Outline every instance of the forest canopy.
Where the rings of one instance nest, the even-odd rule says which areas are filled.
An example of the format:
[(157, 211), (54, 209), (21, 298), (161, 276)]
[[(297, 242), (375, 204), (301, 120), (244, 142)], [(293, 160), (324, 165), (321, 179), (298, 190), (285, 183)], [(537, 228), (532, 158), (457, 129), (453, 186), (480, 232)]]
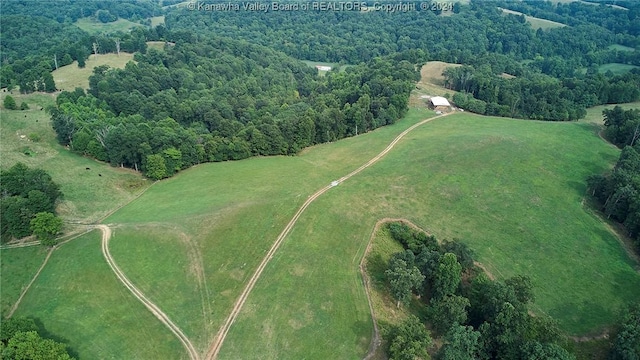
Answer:
[(94, 68), (88, 93), (79, 88), (72, 92), (63, 92), (57, 99), (57, 107), (50, 110), (59, 142), (78, 152), (120, 166), (144, 170), (149, 177), (157, 179), (173, 175), (177, 171), (201, 162), (235, 160), (257, 155), (295, 154), (304, 147), (362, 133), (394, 122), (406, 113), (409, 94), (419, 76), (414, 65), (399, 58), (375, 59), (342, 72), (332, 72), (320, 78), (316, 70), (299, 61), (267, 48), (241, 41), (220, 38), (201, 42), (181, 41), (160, 51), (152, 49), (135, 57), (137, 63), (131, 62), (123, 69)]

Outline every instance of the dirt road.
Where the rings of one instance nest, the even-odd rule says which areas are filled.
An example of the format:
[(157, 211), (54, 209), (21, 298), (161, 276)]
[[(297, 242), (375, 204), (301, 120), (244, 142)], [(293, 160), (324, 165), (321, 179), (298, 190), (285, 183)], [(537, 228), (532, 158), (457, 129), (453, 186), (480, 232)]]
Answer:
[(163, 311), (146, 297), (139, 289), (135, 287), (119, 268), (110, 254), (108, 245), (111, 235), (111, 229), (106, 225), (96, 225), (102, 232), (102, 251), (105, 259), (112, 270), (120, 281), (138, 300), (144, 304), (147, 309), (163, 323), (181, 342), (187, 351), (190, 359), (193, 360), (199, 360), (199, 355), (192, 343), (177, 325), (175, 325)]
[(330, 184), (322, 188), (308, 198), (298, 210), (277, 238), (263, 259), (236, 301), (232, 310), (221, 328), (218, 332), (214, 341), (210, 346), (205, 358), (207, 360), (211, 360), (216, 358), (229, 330), (242, 308), (247, 298), (266, 266), (280, 246), (284, 239), (293, 227), (301, 215), (311, 203), (327, 191), (340, 183), (345, 181), (372, 165), (384, 156), (407, 134), (419, 126), (436, 119), (449, 115), (448, 114), (438, 116), (423, 120), (413, 125), (402, 132), (380, 153), (366, 163), (355, 170)]

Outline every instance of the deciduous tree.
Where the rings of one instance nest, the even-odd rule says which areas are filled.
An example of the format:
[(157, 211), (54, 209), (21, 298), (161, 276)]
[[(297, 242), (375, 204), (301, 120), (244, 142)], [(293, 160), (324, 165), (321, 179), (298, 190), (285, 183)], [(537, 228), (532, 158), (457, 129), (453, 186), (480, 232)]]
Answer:
[(55, 236), (59, 234), (62, 229), (63, 221), (52, 213), (46, 212), (41, 212), (36, 214), (30, 223), (32, 232), (35, 234), (37, 239), (45, 246), (53, 246), (57, 244)]

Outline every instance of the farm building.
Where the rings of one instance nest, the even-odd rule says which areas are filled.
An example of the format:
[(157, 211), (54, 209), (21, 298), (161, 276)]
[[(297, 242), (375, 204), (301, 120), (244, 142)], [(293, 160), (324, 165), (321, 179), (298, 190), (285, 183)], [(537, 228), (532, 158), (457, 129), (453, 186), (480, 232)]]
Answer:
[(447, 99), (443, 97), (438, 96), (434, 96), (429, 99), (429, 104), (430, 108), (431, 108), (438, 111), (447, 111), (451, 110), (451, 105)]
[(333, 68), (329, 66), (317, 65), (316, 68), (320, 71), (329, 71)]

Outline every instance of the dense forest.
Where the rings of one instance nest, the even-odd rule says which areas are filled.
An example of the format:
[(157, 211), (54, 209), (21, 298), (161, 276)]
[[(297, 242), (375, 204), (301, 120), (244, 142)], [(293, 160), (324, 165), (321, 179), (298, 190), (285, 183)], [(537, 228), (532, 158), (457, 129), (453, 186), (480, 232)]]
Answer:
[(54, 7), (49, 4), (38, 4), (32, 1), (21, 1), (17, 0), (3, 2), (2, 7), (3, 18), (8, 15), (26, 15), (33, 16), (36, 12), (38, 16), (52, 19), (59, 23), (72, 23), (82, 18), (88, 17), (92, 17), (104, 23), (114, 21), (120, 18), (128, 19), (134, 21), (160, 15), (164, 12), (157, 1), (124, 0), (112, 1), (61, 0), (56, 1)]
[(162, 9), (155, 2), (130, 0), (101, 2), (95, 1), (66, 0), (56, 2), (54, 7), (45, 3), (29, 1), (10, 1), (2, 3), (2, 27), (0, 27), (0, 87), (6, 87), (10, 90), (18, 86), (22, 94), (36, 91), (55, 92), (56, 87), (50, 72), (78, 60), (79, 67), (84, 67), (88, 57), (94, 50), (100, 53), (116, 52), (116, 39), (120, 45), (120, 50), (127, 52), (145, 51), (147, 35), (143, 28), (111, 34), (90, 35), (73, 24), (79, 18), (88, 17), (101, 22), (111, 22), (121, 18), (136, 20), (162, 14)]
[(177, 171), (201, 162), (235, 160), (257, 155), (295, 154), (304, 147), (362, 133), (394, 122), (406, 113), (409, 94), (418, 75), (414, 65), (398, 54), (392, 58), (372, 60), (368, 63), (350, 68), (343, 72), (331, 72), (323, 77), (316, 76), (317, 70), (287, 56), (264, 47), (234, 40), (217, 39), (200, 42), (181, 41), (160, 51), (152, 49), (136, 56), (137, 63), (130, 63), (123, 69), (95, 68), (87, 95), (82, 89), (60, 94), (57, 99), (57, 107), (49, 110), (60, 142), (76, 151), (119, 166), (141, 169), (151, 178), (158, 179), (173, 175)]
[(0, 240), (3, 244), (14, 238), (20, 238), (30, 235), (35, 232), (38, 238), (46, 245), (53, 245), (51, 242), (62, 226), (61, 220), (54, 216), (56, 202), (62, 195), (59, 187), (43, 169), (30, 169), (22, 163), (18, 163), (9, 169), (0, 171)]
[[(572, 2), (568, 16), (578, 12), (570, 27), (533, 31), (521, 16), (503, 14), (498, 7), (502, 2), (475, 2), (468, 6), (456, 6), (455, 16), (442, 17), (430, 10), (393, 13), (344, 11), (324, 12), (273, 12), (266, 16), (259, 12), (173, 12), (167, 15), (167, 28), (180, 35), (187, 31), (205, 37), (209, 34), (224, 34), (271, 47), (297, 58), (332, 62), (357, 63), (399, 51), (419, 51), (424, 58), (468, 65), (462, 68), (451, 69), (447, 77), (450, 89), (467, 92), (453, 100), (458, 106), (481, 114), (562, 121), (582, 119), (586, 107), (602, 104), (634, 101), (640, 98), (640, 71), (636, 70), (630, 77), (598, 73), (597, 66), (611, 62), (640, 65), (640, 51), (622, 51), (611, 47), (616, 44), (640, 46), (639, 38), (634, 30), (636, 7), (626, 10), (604, 6), (604, 15), (599, 6)], [(591, 21), (593, 17), (608, 20), (606, 24)], [(513, 78), (499, 77), (504, 73), (517, 77)], [(538, 2), (553, 8), (552, 3)]]
[(399, 302), (408, 303), (414, 294), (419, 296), (426, 310), (422, 319), (411, 317), (401, 324), (391, 328), (386, 335), (387, 350), (391, 359), (402, 359), (429, 358), (426, 351), (431, 342), (430, 335), (425, 328), (425, 322), (442, 341), (436, 358), (450, 360), (469, 359), (547, 359), (566, 360), (575, 358), (566, 349), (568, 342), (552, 319), (545, 316), (528, 314), (528, 307), (534, 299), (534, 290), (527, 276), (517, 276), (500, 281), (491, 281), (483, 271), (475, 267), (472, 253), (464, 244), (456, 242), (446, 242), (439, 244), (433, 236), (429, 236), (402, 223), (393, 222), (388, 225), (391, 237), (403, 245), (405, 250), (394, 254), (390, 260), (386, 274), (390, 292)]

